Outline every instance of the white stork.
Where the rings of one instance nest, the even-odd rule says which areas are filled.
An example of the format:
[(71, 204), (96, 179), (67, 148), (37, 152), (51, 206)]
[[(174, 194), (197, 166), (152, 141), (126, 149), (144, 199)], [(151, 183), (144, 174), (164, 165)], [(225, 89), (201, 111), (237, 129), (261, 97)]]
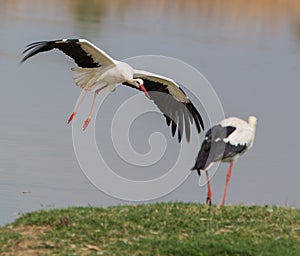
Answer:
[(191, 170), (197, 170), (199, 176), (201, 170), (206, 172), (206, 175), (208, 187), (207, 201), (211, 206), (212, 200), (212, 195), (209, 178), (208, 171), (214, 162), (220, 161), (223, 162), (231, 162), (226, 177), (226, 183), (222, 203), (223, 207), (225, 203), (226, 195), (228, 185), (231, 175), (233, 164), (238, 158), (252, 147), (255, 137), (257, 118), (254, 116), (249, 116), (248, 123), (241, 119), (235, 117), (231, 117), (223, 120), (218, 124), (209, 129), (202, 144), (201, 148), (197, 157), (195, 165)]
[(148, 72), (134, 69), (126, 63), (114, 59), (90, 42), (84, 39), (62, 39), (64, 40), (45, 41), (29, 44), (22, 54), (26, 54), (21, 62), (25, 61), (29, 58), (39, 53), (56, 49), (60, 50), (73, 59), (79, 67), (71, 69), (74, 71), (74, 80), (76, 84), (86, 91), (68, 120), (68, 123), (72, 121), (84, 99), (88, 91), (94, 92), (94, 99), (88, 117), (85, 121), (83, 128), (85, 130), (91, 119), (93, 109), (97, 94), (103, 89), (108, 87), (113, 92), (116, 85), (121, 83), (144, 92), (149, 99), (153, 100), (165, 117), (168, 126), (171, 126), (173, 137), (177, 130), (179, 143), (181, 140), (184, 126), (187, 140), (190, 141), (190, 127), (194, 121), (198, 132), (204, 129), (203, 121), (199, 113), (182, 89), (178, 85), (176, 82), (169, 78)]

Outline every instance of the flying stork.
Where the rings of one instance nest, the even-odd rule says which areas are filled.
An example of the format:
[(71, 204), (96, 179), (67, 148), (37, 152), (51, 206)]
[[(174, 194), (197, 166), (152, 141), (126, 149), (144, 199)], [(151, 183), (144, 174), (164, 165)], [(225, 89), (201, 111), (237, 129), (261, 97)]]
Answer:
[(187, 141), (190, 141), (190, 126), (194, 123), (199, 134), (204, 128), (203, 120), (198, 111), (184, 92), (175, 81), (169, 78), (145, 71), (134, 69), (126, 63), (114, 59), (90, 42), (84, 39), (61, 39), (63, 40), (46, 41), (36, 42), (28, 45), (22, 54), (26, 54), (21, 61), (22, 63), (31, 57), (39, 53), (57, 49), (63, 52), (74, 60), (78, 67), (71, 70), (74, 71), (74, 82), (84, 90), (85, 92), (67, 122), (70, 123), (78, 111), (88, 92), (90, 91), (94, 92), (94, 97), (89, 114), (83, 125), (83, 130), (85, 130), (90, 122), (96, 98), (99, 92), (107, 87), (110, 91), (114, 91), (117, 84), (122, 84), (143, 91), (148, 98), (154, 101), (154, 102), (163, 114), (166, 119), (167, 125), (171, 127), (173, 137), (177, 129), (178, 141), (181, 142), (184, 126)]
[(218, 124), (209, 129), (206, 134), (200, 150), (196, 159), (195, 165), (191, 170), (197, 170), (200, 177), (200, 171), (205, 171), (206, 175), (208, 188), (207, 203), (211, 205), (212, 203), (212, 195), (209, 178), (208, 171), (214, 162), (231, 162), (226, 177), (226, 181), (222, 203), (224, 207), (228, 185), (231, 175), (233, 164), (238, 158), (252, 147), (255, 137), (257, 118), (254, 116), (249, 116), (248, 122), (235, 117), (230, 117), (223, 120)]

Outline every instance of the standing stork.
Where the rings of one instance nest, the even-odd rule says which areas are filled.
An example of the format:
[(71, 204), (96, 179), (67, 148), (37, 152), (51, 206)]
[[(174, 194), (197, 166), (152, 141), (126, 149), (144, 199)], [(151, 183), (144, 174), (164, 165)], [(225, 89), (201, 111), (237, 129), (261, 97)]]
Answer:
[(84, 39), (62, 39), (64, 40), (45, 41), (29, 44), (22, 54), (26, 54), (21, 61), (22, 63), (31, 57), (39, 53), (57, 49), (63, 52), (74, 60), (79, 67), (77, 68), (72, 68), (75, 83), (82, 88), (85, 92), (67, 122), (70, 123), (78, 111), (88, 92), (90, 91), (94, 92), (94, 97), (89, 114), (83, 125), (83, 130), (85, 130), (90, 122), (96, 98), (99, 92), (107, 87), (114, 92), (116, 84), (122, 84), (143, 91), (148, 98), (154, 101), (154, 102), (166, 118), (167, 125), (171, 127), (173, 137), (177, 129), (179, 143), (181, 142), (184, 126), (187, 141), (190, 141), (190, 127), (194, 122), (198, 133), (204, 129), (203, 121), (198, 111), (184, 92), (175, 81), (169, 78), (148, 72), (134, 69), (126, 63), (114, 59), (90, 42)]
[(241, 119), (234, 117), (230, 117), (221, 121), (220, 123), (212, 127), (206, 134), (200, 150), (197, 157), (195, 165), (191, 170), (197, 170), (200, 177), (201, 170), (206, 172), (207, 184), (208, 186), (207, 203), (212, 204), (212, 194), (210, 186), (210, 182), (208, 172), (209, 168), (213, 165), (213, 163), (218, 161), (225, 162), (231, 162), (226, 177), (226, 181), (222, 203), (224, 207), (228, 185), (231, 175), (233, 164), (238, 158), (252, 147), (255, 137), (257, 118), (254, 116), (249, 116), (248, 123)]

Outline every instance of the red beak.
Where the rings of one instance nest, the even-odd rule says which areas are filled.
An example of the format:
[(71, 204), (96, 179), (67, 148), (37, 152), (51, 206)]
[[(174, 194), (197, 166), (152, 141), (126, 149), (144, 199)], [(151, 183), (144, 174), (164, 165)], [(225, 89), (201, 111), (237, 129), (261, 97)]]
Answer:
[(151, 98), (144, 86), (145, 85), (140, 85), (139, 87), (141, 91), (143, 91), (146, 96), (150, 99), (151, 99)]

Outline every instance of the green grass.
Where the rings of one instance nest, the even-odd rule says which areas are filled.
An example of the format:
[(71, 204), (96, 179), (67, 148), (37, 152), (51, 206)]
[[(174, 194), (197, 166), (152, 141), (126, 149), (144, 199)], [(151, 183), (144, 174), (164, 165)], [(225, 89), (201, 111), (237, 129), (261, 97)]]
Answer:
[(158, 203), (133, 206), (120, 206), (104, 208), (86, 207), (75, 207), (64, 209), (41, 210), (23, 215), (13, 223), (0, 229), (0, 255), (6, 255), (256, 255), (300, 255), (300, 210), (273, 206), (260, 207), (256, 206), (230, 206), (224, 207), (182, 203)]

